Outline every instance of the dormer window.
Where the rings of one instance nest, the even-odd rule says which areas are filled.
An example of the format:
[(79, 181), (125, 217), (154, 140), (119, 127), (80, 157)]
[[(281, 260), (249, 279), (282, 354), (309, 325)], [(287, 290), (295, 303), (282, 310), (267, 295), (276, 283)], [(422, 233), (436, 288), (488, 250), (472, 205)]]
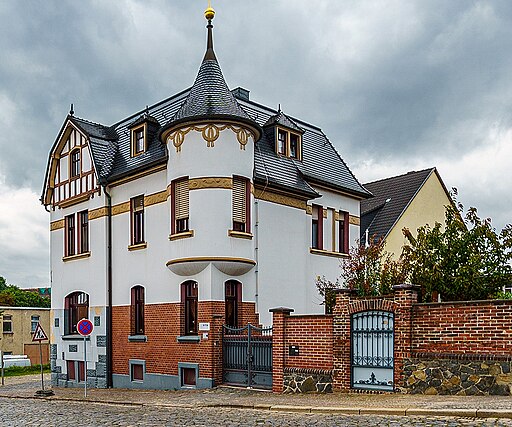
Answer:
[(136, 156), (141, 154), (145, 152), (146, 148), (145, 137), (145, 126), (141, 126), (132, 130), (132, 156)]
[(301, 158), (301, 135), (286, 129), (281, 128), (277, 128), (277, 145), (276, 149), (278, 154), (295, 159), (300, 160)]
[(73, 178), (80, 176), (81, 167), (80, 164), (80, 149), (76, 149), (71, 152), (70, 157), (70, 177)]

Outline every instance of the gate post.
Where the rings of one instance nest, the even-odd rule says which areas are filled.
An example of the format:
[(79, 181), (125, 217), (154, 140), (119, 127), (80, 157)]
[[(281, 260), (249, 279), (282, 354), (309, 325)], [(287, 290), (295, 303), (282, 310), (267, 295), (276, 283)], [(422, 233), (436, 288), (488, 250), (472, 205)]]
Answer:
[(336, 304), (333, 313), (333, 362), (334, 367), (333, 372), (333, 390), (338, 391), (349, 391), (351, 379), (351, 325), (349, 307), (352, 296), (358, 292), (350, 289), (340, 289), (336, 291)]
[(284, 372), (285, 346), (285, 319), (294, 309), (279, 307), (268, 310), (273, 314), (272, 345), (272, 391), (281, 393), (284, 389), (284, 384), (283, 380)]
[(413, 337), (412, 335), (413, 309), (413, 304), (418, 303), (418, 292), (421, 286), (410, 284), (402, 284), (393, 286), (394, 298), (397, 308), (395, 319), (395, 344), (394, 351), (395, 357), (394, 362), (395, 366), (394, 375), (394, 381), (395, 387), (402, 385), (402, 375), (404, 358), (411, 358)]
[(212, 324), (210, 334), (210, 339), (212, 343), (211, 356), (212, 354), (212, 377), (214, 380), (216, 386), (223, 383), (223, 330), (224, 316), (215, 314), (212, 317)]

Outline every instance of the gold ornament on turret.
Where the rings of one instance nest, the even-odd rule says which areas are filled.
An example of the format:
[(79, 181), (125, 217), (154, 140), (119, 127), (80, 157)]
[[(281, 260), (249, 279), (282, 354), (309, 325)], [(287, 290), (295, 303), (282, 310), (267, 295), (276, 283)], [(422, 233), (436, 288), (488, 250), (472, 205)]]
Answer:
[(215, 11), (211, 6), (211, 2), (212, 1), (208, 0), (208, 6), (204, 13), (206, 19), (209, 21), (213, 19), (215, 15)]

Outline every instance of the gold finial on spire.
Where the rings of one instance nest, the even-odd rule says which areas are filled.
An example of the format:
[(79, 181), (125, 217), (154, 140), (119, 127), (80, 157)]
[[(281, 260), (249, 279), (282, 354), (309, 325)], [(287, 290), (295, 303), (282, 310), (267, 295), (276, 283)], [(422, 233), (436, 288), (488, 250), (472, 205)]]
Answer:
[(210, 21), (214, 18), (215, 14), (215, 10), (211, 7), (211, 0), (208, 0), (208, 6), (204, 13), (207, 20)]

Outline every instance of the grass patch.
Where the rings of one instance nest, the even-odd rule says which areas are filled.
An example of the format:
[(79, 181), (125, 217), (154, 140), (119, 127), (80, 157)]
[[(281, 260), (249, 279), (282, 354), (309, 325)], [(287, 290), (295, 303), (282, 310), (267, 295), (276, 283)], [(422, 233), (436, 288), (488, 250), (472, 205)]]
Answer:
[[(26, 367), (15, 366), (4, 369), (4, 377), (9, 377), (16, 376), (31, 375), (40, 373), (40, 365), (33, 365), (31, 366), (24, 366)], [(50, 364), (43, 365), (43, 373), (50, 373), (50, 366)]]

